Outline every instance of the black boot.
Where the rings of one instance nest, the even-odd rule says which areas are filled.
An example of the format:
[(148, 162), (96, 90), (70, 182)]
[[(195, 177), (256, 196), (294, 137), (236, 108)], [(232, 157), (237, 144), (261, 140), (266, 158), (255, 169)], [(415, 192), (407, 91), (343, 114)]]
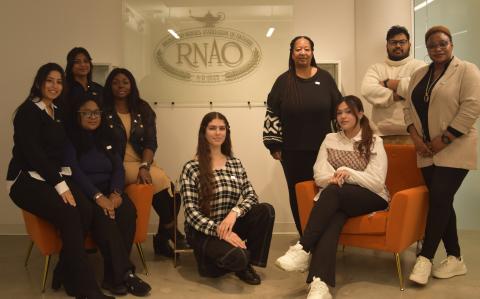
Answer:
[(162, 235), (158, 234), (157, 234), (153, 236), (153, 245), (154, 251), (156, 255), (162, 255), (169, 258), (173, 258), (174, 256), (174, 251), (172, 247), (171, 247), (169, 243), (169, 239)]
[[(165, 239), (167, 239), (171, 241), (175, 244), (175, 231), (173, 228), (173, 223), (167, 225), (170, 227), (168, 228), (160, 224), (159, 230), (157, 235), (163, 236), (161, 237)], [(185, 236), (177, 229), (176, 232), (176, 248), (174, 249), (190, 249), (191, 247), (188, 243)]]

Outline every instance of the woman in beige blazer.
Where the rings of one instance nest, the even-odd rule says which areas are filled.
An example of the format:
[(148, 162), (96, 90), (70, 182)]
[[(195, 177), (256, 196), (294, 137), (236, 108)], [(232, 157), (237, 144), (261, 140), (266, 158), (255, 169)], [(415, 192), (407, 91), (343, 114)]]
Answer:
[[(410, 276), (410, 280), (423, 285), (427, 283), (431, 273), (435, 278), (446, 278), (466, 274), (467, 269), (461, 256), (457, 233), (455, 212), (453, 206), (454, 196), (470, 169), (476, 169), (477, 133), (474, 125), (480, 113), (480, 72), (474, 64), (458, 59), (452, 55), (453, 45), (450, 30), (443, 26), (436, 26), (429, 29), (425, 35), (426, 48), (433, 63), (418, 70), (412, 75), (409, 88), (409, 96), (405, 108), (405, 121), (417, 151), (417, 163), (420, 168), (429, 191), (429, 209), (423, 247)], [(448, 257), (432, 271), (432, 261), (441, 239), (443, 241)]]

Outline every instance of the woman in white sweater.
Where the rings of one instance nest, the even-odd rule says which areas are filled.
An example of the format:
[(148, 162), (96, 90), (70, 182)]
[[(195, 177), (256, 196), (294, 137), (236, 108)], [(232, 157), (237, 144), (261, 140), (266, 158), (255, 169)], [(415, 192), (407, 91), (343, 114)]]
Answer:
[(314, 168), (314, 178), (316, 183), (321, 189), (310, 215), (307, 225), (299, 242), (288, 250), (285, 255), (277, 259), (276, 265), (287, 271), (302, 271), (309, 270), (307, 281), (310, 285), (309, 299), (328, 299), (332, 298), (327, 285), (335, 287), (335, 258), (338, 239), (344, 224), (348, 218), (365, 214), (388, 208), (389, 195), (385, 185), (385, 181), (387, 170), (387, 159), (382, 140), (379, 136), (374, 136), (368, 120), (364, 113), (363, 106), (359, 98), (355, 96), (345, 96), (336, 109), (336, 119), (339, 132), (328, 134), (321, 146)]

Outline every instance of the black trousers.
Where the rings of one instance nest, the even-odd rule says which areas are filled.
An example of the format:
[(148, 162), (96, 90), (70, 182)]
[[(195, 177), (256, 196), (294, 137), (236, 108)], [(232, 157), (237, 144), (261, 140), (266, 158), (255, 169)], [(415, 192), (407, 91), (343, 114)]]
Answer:
[(229, 243), (216, 237), (208, 236), (190, 227), (186, 230), (188, 243), (193, 247), (200, 275), (210, 277), (217, 277), (227, 273), (241, 271), (247, 268), (249, 264), (261, 267), (266, 267), (267, 263), (272, 234), (274, 222), (275, 214), (274, 208), (268, 203), (261, 203), (253, 206), (251, 210), (245, 215), (237, 220), (232, 230), (243, 240), (246, 240), (247, 249), (235, 247)]
[(126, 272), (130, 270), (134, 273), (134, 266), (130, 260), (130, 254), (136, 229), (136, 208), (126, 193), (122, 194), (122, 203), (115, 211), (115, 219), (111, 219), (106, 215), (101, 207), (93, 202), (93, 221), (91, 230), (93, 239), (97, 245), (104, 259), (104, 281), (116, 285), (123, 283)]
[(435, 166), (429, 166), (421, 169), (426, 184), (429, 191), (429, 207), (426, 226), (424, 242), (420, 255), (430, 259), (434, 257), (441, 239), (443, 241), (447, 254), (460, 257), (460, 249), (457, 232), (456, 221), (456, 216), (453, 205), (454, 197), (467, 174), (469, 170), (455, 168)]
[[(181, 203), (180, 195), (178, 193), (175, 198), (170, 195), (167, 189), (161, 191), (153, 195), (152, 204), (153, 207), (160, 219), (159, 225), (158, 229), (160, 233), (162, 226), (170, 225), (174, 220), (174, 215), (178, 215), (180, 209)], [(176, 209), (174, 212), (174, 200), (176, 200)], [(174, 186), (172, 184), (172, 190), (174, 190)]]
[(299, 234), (302, 235), (301, 225), (300, 220), (295, 189), (295, 185), (299, 182), (305, 181), (313, 179), (313, 166), (316, 160), (318, 154), (318, 150), (314, 151), (299, 151), (283, 150), (282, 153), (282, 162), (281, 162), (286, 179), (288, 188), (290, 205), (296, 227)]
[(84, 241), (86, 232), (90, 229), (92, 221), (93, 213), (92, 205), (75, 184), (68, 178), (65, 179), (76, 201), (76, 207), (65, 204), (60, 195), (56, 192), (55, 188), (45, 182), (34, 179), (22, 172), (13, 185), (10, 191), (10, 196), (16, 205), (25, 210), (46, 220), (51, 223), (59, 230), (61, 239), (63, 244), (60, 257), (65, 273), (64, 282), (65, 286), (69, 286), (70, 291), (78, 296), (91, 294), (99, 291), (92, 268), (88, 262), (84, 247)]
[(369, 190), (357, 185), (345, 184), (341, 187), (334, 185), (328, 185), (322, 192), (318, 201), (316, 201), (310, 215), (304, 234), (300, 239), (300, 243), (303, 247), (305, 251), (312, 253), (307, 283), (311, 282), (314, 276), (319, 278), (330, 286), (335, 286), (336, 253), (339, 236), (347, 219), (351, 217), (367, 214), (374, 211), (383, 210), (387, 208), (388, 204), (383, 198)]

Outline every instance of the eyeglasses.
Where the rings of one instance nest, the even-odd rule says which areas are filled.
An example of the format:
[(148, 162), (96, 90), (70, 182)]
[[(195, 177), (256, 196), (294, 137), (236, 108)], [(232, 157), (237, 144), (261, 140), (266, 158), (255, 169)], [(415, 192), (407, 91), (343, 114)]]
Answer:
[(388, 43), (390, 46), (394, 46), (398, 45), (401, 46), (405, 46), (408, 42), (408, 40), (404, 39), (402, 40), (389, 40)]
[(444, 40), (437, 43), (431, 43), (426, 45), (427, 49), (429, 50), (433, 50), (437, 48), (438, 47), (443, 50), (447, 48), (450, 43), (451, 42), (447, 41)]
[(91, 118), (96, 118), (101, 116), (102, 112), (101, 110), (95, 110), (93, 111), (78, 111), (78, 112), (82, 117)]

